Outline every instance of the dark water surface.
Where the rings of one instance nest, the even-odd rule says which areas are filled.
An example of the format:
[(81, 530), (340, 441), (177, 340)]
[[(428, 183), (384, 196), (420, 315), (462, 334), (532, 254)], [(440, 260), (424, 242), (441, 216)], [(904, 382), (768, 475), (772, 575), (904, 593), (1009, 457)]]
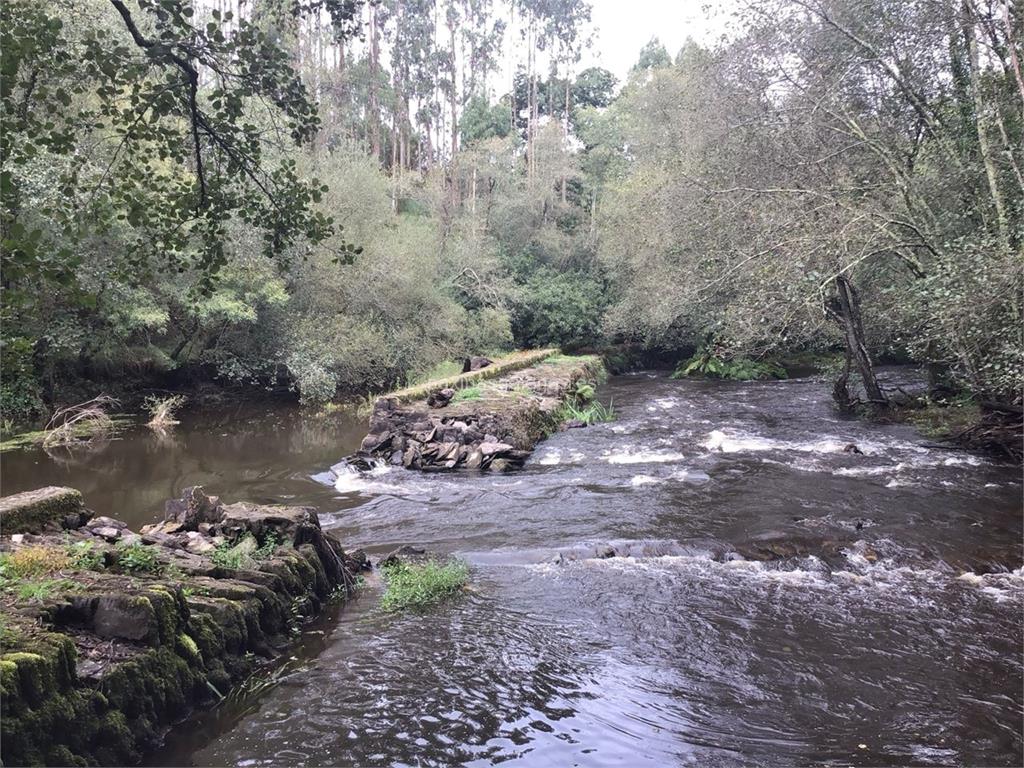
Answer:
[[(316, 504), (325, 527), (336, 528), (346, 542), (378, 553), (408, 543), (462, 556), (472, 563), (473, 593), (424, 615), (381, 615), (374, 607), (379, 584), (315, 624), (261, 692), (237, 698), (178, 727), (153, 762), (168, 765), (486, 765), (509, 761), (528, 766), (679, 765), (1022, 765), (1022, 520), (1020, 470), (976, 455), (929, 448), (911, 428), (842, 420), (829, 406), (827, 382), (813, 379), (749, 384), (681, 382), (644, 374), (613, 379), (599, 394), (619, 413), (616, 422), (557, 434), (540, 446), (524, 470), (511, 475), (421, 474), (384, 468), (368, 476), (329, 470), (362, 436), (359, 422), (312, 423), (291, 412), (238, 412), (213, 425), (207, 416), (181, 425), (168, 444), (139, 432), (109, 444), (97, 455), (57, 464), (37, 453), (4, 459), (4, 493), (49, 482), (79, 486), (94, 509), (140, 524), (183, 486), (198, 483), (226, 498)], [(768, 541), (784, 544), (785, 559), (762, 563), (739, 556)], [(593, 557), (609, 544), (626, 557)], [(864, 456), (841, 451), (854, 441)]]

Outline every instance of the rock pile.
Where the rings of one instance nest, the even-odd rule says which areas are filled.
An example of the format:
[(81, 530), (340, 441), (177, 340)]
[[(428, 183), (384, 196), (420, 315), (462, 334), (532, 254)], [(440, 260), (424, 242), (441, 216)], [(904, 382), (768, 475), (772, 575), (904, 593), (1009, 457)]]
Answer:
[[(369, 424), (369, 432), (361, 443), (360, 452), (346, 460), (349, 466), (367, 465), (368, 459), (380, 459), (394, 466), (427, 471), (463, 469), (502, 471), (522, 466), (539, 440), (558, 428), (560, 407), (579, 382), (595, 382), (604, 371), (597, 357), (560, 358), (560, 360), (510, 371), (477, 386), (473, 398), (454, 399), (457, 391), (447, 386), (424, 392), (421, 399), (410, 401), (398, 396), (385, 396), (376, 401)], [(492, 363), (485, 358), (472, 358), (467, 361), (476, 371)]]
[(371, 432), (363, 440), (360, 449), (363, 453), (384, 458), (392, 465), (421, 470), (438, 470), (459, 468), (502, 471), (522, 465), (531, 452), (501, 438), (496, 432), (506, 436), (511, 432), (497, 413), (487, 412), (462, 416), (441, 416), (401, 407), (391, 399), (383, 398), (377, 401), (370, 424)]

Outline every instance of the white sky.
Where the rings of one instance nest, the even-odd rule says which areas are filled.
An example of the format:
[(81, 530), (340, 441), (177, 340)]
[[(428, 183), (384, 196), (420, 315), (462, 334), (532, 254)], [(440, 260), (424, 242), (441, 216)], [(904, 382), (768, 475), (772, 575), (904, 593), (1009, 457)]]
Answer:
[(735, 6), (735, 0), (590, 0), (593, 8), (592, 21), (598, 32), (596, 41), (591, 51), (585, 53), (579, 68), (595, 65), (603, 66), (613, 72), (622, 82), (631, 66), (636, 62), (640, 49), (653, 37), (658, 37), (673, 58), (688, 36), (705, 45), (712, 45), (724, 34)]

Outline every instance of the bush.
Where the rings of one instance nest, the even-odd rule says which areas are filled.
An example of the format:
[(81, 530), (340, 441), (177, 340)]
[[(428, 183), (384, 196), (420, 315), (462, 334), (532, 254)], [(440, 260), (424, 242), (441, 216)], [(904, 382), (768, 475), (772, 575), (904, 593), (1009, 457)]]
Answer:
[(541, 269), (526, 284), (512, 323), (517, 346), (528, 347), (559, 346), (569, 348), (591, 345), (599, 340), (604, 303), (601, 287), (596, 281), (582, 274), (560, 273), (550, 269)]
[(419, 564), (399, 563), (382, 568), (386, 583), (386, 590), (381, 600), (381, 609), (388, 611), (393, 611), (409, 609), (420, 610), (440, 602), (462, 591), (468, 580), (468, 564), (455, 559), (446, 562), (430, 561)]

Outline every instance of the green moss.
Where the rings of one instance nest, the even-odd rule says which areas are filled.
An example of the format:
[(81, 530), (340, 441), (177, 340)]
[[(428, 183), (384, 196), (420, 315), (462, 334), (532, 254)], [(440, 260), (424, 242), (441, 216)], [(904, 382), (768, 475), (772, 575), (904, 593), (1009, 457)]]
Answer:
[(0, 697), (2, 697), (2, 705), (4, 709), (4, 713), (6, 716), (6, 706), (9, 702), (17, 700), (20, 695), (18, 679), (18, 668), (16, 663), (12, 660), (4, 659), (0, 659)]
[(48, 693), (57, 688), (57, 680), (53, 662), (40, 654), (27, 652), (15, 652), (4, 655), (3, 660), (14, 664), (16, 668), (18, 677), (18, 686), (22, 696), (29, 706), (34, 706), (42, 702)]
[(195, 663), (202, 663), (202, 658), (198, 646), (194, 640), (187, 633), (180, 633), (177, 638), (179, 652), (186, 658)]
[(479, 370), (446, 377), (439, 378), (387, 394), (386, 397), (400, 403), (407, 403), (424, 399), (433, 392), (448, 387), (457, 389), (473, 383), (485, 381), (538, 364), (551, 356), (556, 350), (545, 349), (540, 350), (516, 352), (495, 361), (489, 366)]
[(179, 596), (158, 585), (148, 588), (146, 598), (152, 606), (154, 611), (159, 642), (165, 644), (173, 643), (182, 622), (182, 617), (187, 610), (186, 606), (183, 601), (179, 603)]
[(187, 630), (188, 634), (201, 654), (204, 661), (208, 664), (224, 654), (224, 642), (222, 633), (219, 627), (211, 615), (196, 611), (190, 613)]

